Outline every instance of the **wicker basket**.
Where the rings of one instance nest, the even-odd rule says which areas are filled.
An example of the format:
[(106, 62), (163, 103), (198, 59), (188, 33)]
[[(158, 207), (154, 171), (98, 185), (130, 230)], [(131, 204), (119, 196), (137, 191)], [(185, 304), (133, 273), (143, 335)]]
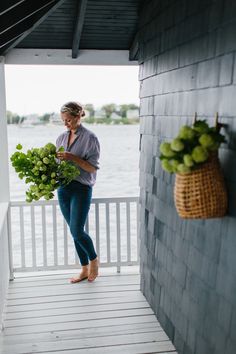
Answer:
[(218, 156), (214, 155), (209, 158), (208, 161), (196, 170), (187, 174), (176, 174), (176, 177), (174, 191), (174, 198), (177, 211), (180, 217), (185, 218), (210, 218), (221, 217), (225, 215), (227, 210), (227, 195), (223, 175), (220, 166)]

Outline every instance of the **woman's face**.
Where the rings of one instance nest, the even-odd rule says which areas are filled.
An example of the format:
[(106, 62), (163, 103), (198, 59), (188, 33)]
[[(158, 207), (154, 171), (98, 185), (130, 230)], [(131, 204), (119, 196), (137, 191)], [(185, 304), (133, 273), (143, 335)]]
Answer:
[(77, 128), (80, 123), (80, 117), (79, 115), (75, 117), (76, 116), (69, 115), (71, 114), (64, 112), (66, 113), (61, 113), (61, 117), (63, 121), (65, 126), (66, 126), (68, 130), (73, 130)]

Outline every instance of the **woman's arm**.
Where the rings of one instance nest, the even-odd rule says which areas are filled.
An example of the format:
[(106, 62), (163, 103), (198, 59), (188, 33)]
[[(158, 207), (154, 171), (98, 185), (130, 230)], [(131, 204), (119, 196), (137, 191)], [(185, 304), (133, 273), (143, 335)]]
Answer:
[(96, 168), (88, 162), (73, 154), (69, 152), (65, 152), (65, 151), (63, 152), (59, 152), (57, 153), (57, 157), (61, 160), (66, 160), (71, 161), (75, 163), (84, 170), (90, 173), (92, 173), (96, 171)]

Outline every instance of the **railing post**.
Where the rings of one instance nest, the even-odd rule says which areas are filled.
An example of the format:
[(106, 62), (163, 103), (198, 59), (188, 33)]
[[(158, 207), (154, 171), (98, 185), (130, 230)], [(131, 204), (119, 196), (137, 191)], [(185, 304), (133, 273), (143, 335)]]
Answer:
[(139, 201), (138, 199), (136, 206), (137, 204), (137, 209), (136, 213), (137, 212), (136, 216), (137, 230), (137, 258), (139, 265), (140, 263), (140, 230), (139, 226), (140, 226), (139, 220), (140, 212), (140, 206)]
[(9, 266), (10, 276), (9, 280), (12, 281), (14, 280), (13, 262), (12, 245), (12, 238), (11, 221), (11, 208), (9, 204), (7, 215), (7, 223), (8, 241), (8, 246), (9, 262)]
[(117, 241), (117, 273), (120, 273), (120, 269), (121, 269), (120, 265), (121, 261), (121, 236), (120, 219), (120, 204), (118, 201), (116, 204), (116, 223)]

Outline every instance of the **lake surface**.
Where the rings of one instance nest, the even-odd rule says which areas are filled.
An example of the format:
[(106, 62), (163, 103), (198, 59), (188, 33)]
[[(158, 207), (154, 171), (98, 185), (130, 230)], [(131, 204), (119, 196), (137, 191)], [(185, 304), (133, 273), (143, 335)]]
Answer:
[[(97, 181), (93, 190), (93, 197), (101, 197), (138, 196), (139, 192), (138, 182), (139, 174), (139, 125), (94, 125), (84, 124), (84, 126), (94, 132), (97, 136), (100, 142), (101, 147), (100, 168), (97, 175)], [(16, 150), (15, 148), (18, 143), (23, 144), (23, 151), (33, 147), (40, 147), (49, 142), (55, 143), (57, 137), (65, 130), (64, 126), (43, 125), (30, 127), (20, 127), (16, 125), (8, 125), (8, 134), (9, 156)], [(25, 200), (25, 192), (28, 186), (21, 180), (20, 180), (10, 164), (10, 188), (11, 200)]]

